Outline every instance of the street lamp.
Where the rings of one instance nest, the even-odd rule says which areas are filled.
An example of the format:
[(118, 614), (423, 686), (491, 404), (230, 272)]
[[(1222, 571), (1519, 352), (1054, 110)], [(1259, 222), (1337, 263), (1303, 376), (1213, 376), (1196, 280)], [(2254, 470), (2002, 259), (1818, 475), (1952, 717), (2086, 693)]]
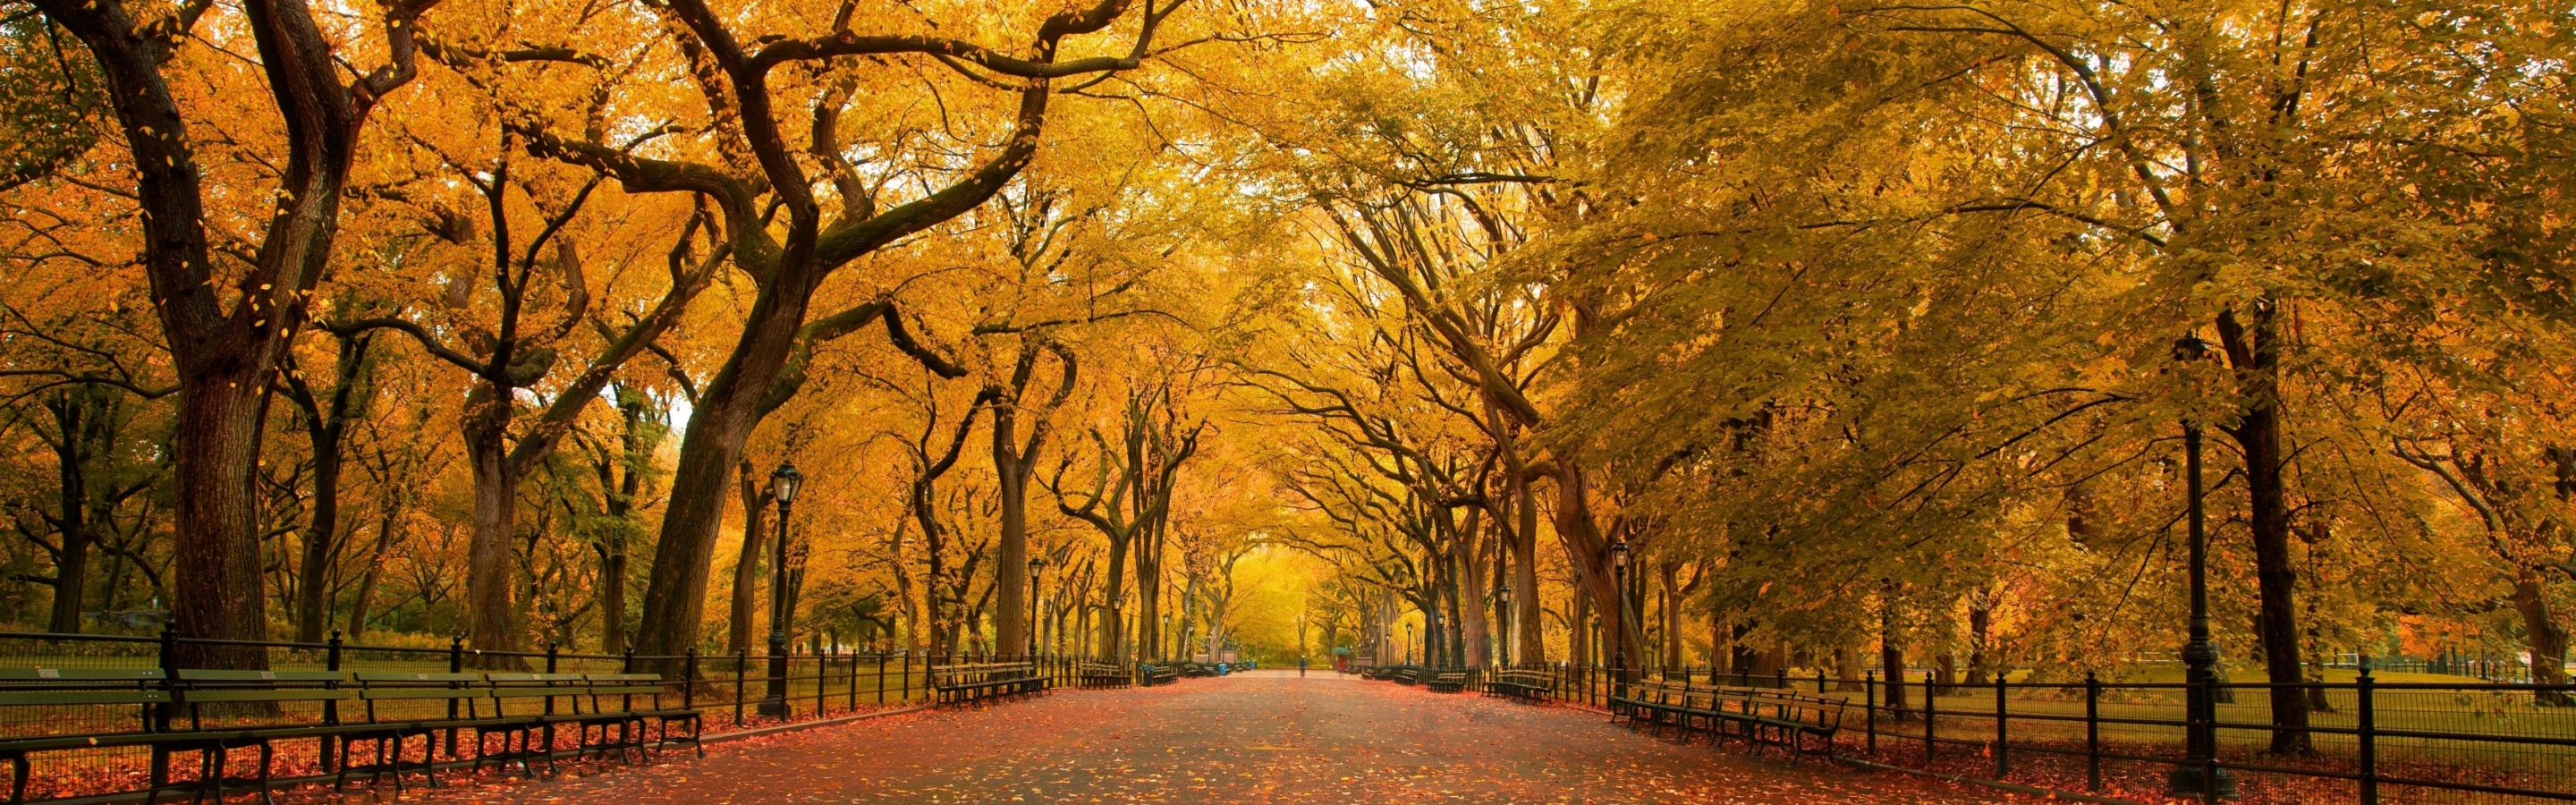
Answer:
[(1407, 640), (1404, 646), (1406, 654), (1406, 666), (1414, 665), (1415, 628), (1412, 624), (1406, 623)]
[(1029, 655), (1034, 658), (1038, 653), (1039, 642), (1038, 631), (1039, 606), (1038, 597), (1038, 587), (1042, 570), (1045, 564), (1044, 557), (1033, 557), (1028, 560), (1030, 614), (1028, 623)]
[(787, 543), (793, 501), (802, 482), (802, 476), (791, 463), (783, 462), (771, 475), (772, 490), (778, 504), (777, 533), (774, 540), (771, 567), (771, 629), (768, 641), (768, 672), (767, 695), (758, 705), (757, 712), (764, 717), (788, 718), (787, 689), (788, 614), (786, 582)]
[[(2202, 467), (2202, 431), (2200, 423), (2187, 417), (2183, 421), (2187, 507), (2190, 612), (2187, 641), (2181, 653), (2186, 666), (2187, 698), (2186, 704), (2187, 758), (2169, 773), (2168, 793), (2212, 800), (2236, 795), (2233, 776), (2216, 765), (2215, 698), (2219, 655), (2210, 635), (2207, 598), (2205, 509)], [(2210, 356), (2210, 345), (2195, 335), (2187, 335), (2174, 343), (2173, 358), (2186, 365), (2194, 365)]]
[(1614, 648), (1614, 666), (1623, 681), (1627, 676), (1624, 635), (1629, 626), (1630, 609), (1627, 605), (1625, 579), (1631, 557), (1631, 550), (1628, 544), (1623, 540), (1609, 544), (1608, 548), (1614, 573), (1614, 587), (1619, 607), (1618, 618), (1613, 621), (1617, 627), (1609, 638)]
[(1517, 633), (1515, 620), (1516, 612), (1511, 605), (1511, 588), (1507, 584), (1498, 589), (1498, 614), (1499, 636), (1493, 640), (1493, 650), (1498, 666), (1509, 667), (1512, 661), (1512, 648)]

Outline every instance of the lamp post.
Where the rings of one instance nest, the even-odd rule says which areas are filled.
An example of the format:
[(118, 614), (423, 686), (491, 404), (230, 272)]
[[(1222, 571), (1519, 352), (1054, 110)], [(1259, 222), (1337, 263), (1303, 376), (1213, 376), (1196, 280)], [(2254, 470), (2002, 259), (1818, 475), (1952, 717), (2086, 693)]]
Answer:
[(1492, 638), (1493, 650), (1497, 666), (1502, 667), (1510, 667), (1512, 660), (1512, 646), (1517, 632), (1513, 618), (1517, 615), (1511, 604), (1511, 589), (1507, 584), (1498, 589), (1498, 634)]
[(759, 703), (757, 711), (761, 716), (784, 719), (788, 716), (787, 691), (789, 629), (787, 599), (786, 547), (793, 501), (803, 478), (791, 463), (783, 462), (771, 475), (772, 488), (779, 510), (771, 564), (771, 628), (768, 640), (768, 676), (766, 697)]
[(1622, 540), (1610, 544), (1608, 548), (1614, 573), (1614, 585), (1619, 608), (1618, 617), (1612, 621), (1617, 625), (1609, 639), (1614, 647), (1614, 668), (1622, 681), (1627, 679), (1624, 635), (1629, 626), (1630, 609), (1627, 604), (1627, 594), (1625, 579), (1631, 557), (1631, 550), (1628, 544)]
[[(2183, 421), (2187, 507), (2190, 611), (2187, 642), (2180, 653), (2186, 665), (2187, 698), (2186, 703), (2187, 760), (2170, 771), (2168, 793), (2214, 800), (2235, 795), (2235, 781), (2227, 771), (2216, 766), (2215, 697), (2217, 650), (2210, 636), (2207, 599), (2205, 511), (2202, 466), (2202, 431), (2200, 423), (2187, 417)], [(2174, 359), (2188, 366), (2208, 358), (2211, 345), (2194, 335), (2187, 335), (2174, 344)]]
[(1407, 640), (1404, 646), (1406, 655), (1406, 666), (1414, 665), (1415, 628), (1412, 624), (1406, 623)]
[(1038, 589), (1041, 573), (1046, 561), (1041, 557), (1033, 557), (1028, 560), (1029, 588), (1029, 603), (1030, 611), (1028, 624), (1029, 656), (1034, 657), (1038, 654), (1039, 642), (1038, 632), (1039, 612)]

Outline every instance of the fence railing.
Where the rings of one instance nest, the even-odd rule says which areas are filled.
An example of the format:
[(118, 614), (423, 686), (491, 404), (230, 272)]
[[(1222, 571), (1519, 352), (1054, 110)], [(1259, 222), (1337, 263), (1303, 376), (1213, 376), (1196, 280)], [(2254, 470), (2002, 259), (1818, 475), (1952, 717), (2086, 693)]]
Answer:
[[(2226, 683), (2216, 685), (2218, 753), (2213, 765), (2235, 777), (2241, 803), (2461, 803), (2576, 801), (2576, 685), (2381, 681), (2365, 663), (2352, 681), (2296, 684)], [(1561, 663), (1513, 667), (1550, 674), (1554, 699), (1601, 709), (1621, 686), (1765, 687), (1848, 700), (1837, 750), (1893, 766), (2084, 793), (2150, 797), (2165, 795), (2169, 771), (2185, 763), (2187, 683), (2111, 682), (2092, 676), (2068, 682), (1986, 681), (1975, 684), (1880, 679), (1874, 671), (1850, 680), (1811, 671), (1748, 675), (1693, 669), (1618, 670)], [(2298, 697), (2307, 707), (2308, 725), (2288, 728), (2271, 723), (2274, 695)], [(2308, 753), (2273, 753), (2274, 741), (2304, 738)]]
[[(803, 647), (785, 656), (783, 685), (773, 682), (770, 655), (760, 650), (672, 655), (576, 653), (549, 647), (542, 651), (502, 652), (467, 649), (459, 638), (443, 648), (372, 646), (345, 643), (336, 637), (323, 643), (199, 640), (168, 635), (149, 637), (0, 632), (0, 667), (76, 669), (180, 669), (196, 658), (221, 652), (231, 660), (256, 651), (268, 670), (598, 673), (660, 673), (665, 681), (667, 702), (702, 712), (707, 735), (840, 717), (931, 702), (933, 668), (968, 662), (1029, 662), (1054, 686), (1071, 687), (1096, 678), (1102, 661), (1053, 655), (1003, 655), (852, 651)], [(123, 746), (36, 754), (27, 799), (36, 802), (136, 792), (146, 788), (151, 758), (147, 747)], [(0, 741), (41, 736), (100, 734), (162, 728), (148, 722), (138, 725), (135, 705), (114, 705), (0, 704)], [(267, 725), (334, 724), (367, 717), (386, 721), (454, 719), (452, 700), (378, 704), (375, 713), (344, 712), (353, 702), (288, 702), (257, 718)], [(332, 773), (334, 758), (325, 741), (294, 741), (277, 746), (276, 777), (290, 778)], [(438, 762), (466, 760), (453, 741), (440, 742)]]

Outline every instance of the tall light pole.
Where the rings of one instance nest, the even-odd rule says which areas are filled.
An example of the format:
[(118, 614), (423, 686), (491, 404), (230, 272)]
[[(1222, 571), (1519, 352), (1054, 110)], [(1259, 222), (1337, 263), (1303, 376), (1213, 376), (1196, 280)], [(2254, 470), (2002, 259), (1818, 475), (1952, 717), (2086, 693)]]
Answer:
[[(2170, 771), (2168, 793), (2214, 800), (2235, 795), (2235, 782), (2229, 772), (2216, 766), (2215, 690), (2219, 653), (2211, 639), (2207, 604), (2206, 543), (2201, 424), (2187, 416), (2183, 421), (2187, 507), (2190, 612), (2187, 641), (2181, 653), (2186, 666), (2187, 698), (2186, 702), (2187, 760)], [(2187, 335), (2174, 344), (2174, 358), (2188, 367), (2208, 358), (2211, 345), (2195, 335)]]
[(759, 704), (757, 711), (762, 716), (781, 719), (788, 717), (787, 690), (789, 616), (787, 602), (787, 545), (793, 501), (803, 478), (791, 463), (783, 462), (771, 475), (772, 488), (779, 510), (771, 564), (771, 628), (768, 640), (768, 678), (766, 696)]
[(1044, 557), (1033, 557), (1028, 560), (1029, 588), (1029, 603), (1030, 611), (1028, 625), (1029, 646), (1028, 655), (1034, 658), (1038, 653), (1039, 645), (1038, 630), (1039, 607), (1038, 587), (1042, 570), (1045, 564)]
[(1623, 681), (1627, 678), (1624, 636), (1629, 627), (1630, 608), (1627, 603), (1627, 591), (1625, 580), (1631, 556), (1631, 550), (1628, 544), (1624, 540), (1610, 543), (1608, 548), (1614, 573), (1614, 588), (1617, 594), (1618, 617), (1612, 621), (1616, 627), (1608, 638), (1614, 647), (1614, 670)]
[(1407, 640), (1404, 645), (1406, 665), (1414, 665), (1415, 626), (1407, 622)]

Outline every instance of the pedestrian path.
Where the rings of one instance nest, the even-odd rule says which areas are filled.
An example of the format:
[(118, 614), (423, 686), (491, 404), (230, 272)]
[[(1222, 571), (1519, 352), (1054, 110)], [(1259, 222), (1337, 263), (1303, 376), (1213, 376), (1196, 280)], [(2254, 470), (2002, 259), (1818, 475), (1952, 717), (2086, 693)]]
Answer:
[(2023, 801), (1992, 792), (1913, 777), (1859, 771), (1812, 760), (1802, 765), (1650, 737), (1611, 726), (1596, 712), (1445, 694), (1318, 671), (1301, 680), (1294, 669), (1268, 669), (1150, 689), (1064, 691), (984, 708), (926, 711), (714, 747), (703, 761), (676, 754), (645, 767), (605, 766), (543, 780), (494, 782), (430, 795), (436, 803), (600, 803), (604, 805), (704, 805), (790, 803), (1806, 803), (1936, 804)]

